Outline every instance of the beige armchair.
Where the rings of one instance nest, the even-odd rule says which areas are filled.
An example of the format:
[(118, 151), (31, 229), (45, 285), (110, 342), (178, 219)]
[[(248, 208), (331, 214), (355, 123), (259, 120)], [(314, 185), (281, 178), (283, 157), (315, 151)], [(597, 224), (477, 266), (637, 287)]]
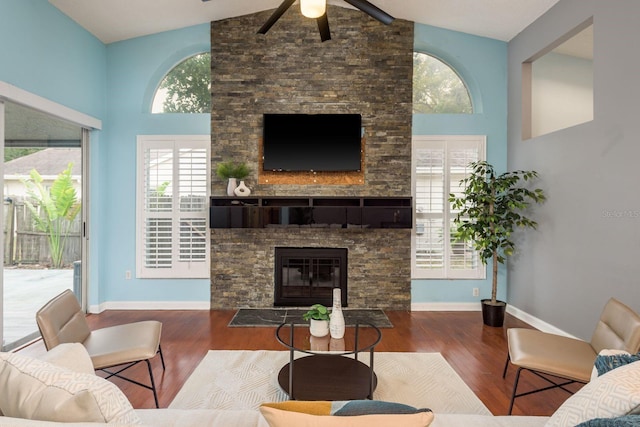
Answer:
[[(565, 386), (574, 383), (586, 383), (590, 380), (595, 360), (599, 352), (604, 349), (615, 349), (635, 353), (640, 350), (640, 316), (628, 307), (615, 299), (610, 299), (604, 308), (590, 342), (558, 335), (547, 333), (532, 329), (512, 328), (507, 330), (508, 346), (508, 354), (503, 373), (504, 379), (510, 362), (518, 368), (516, 375), (508, 415), (512, 412), (515, 398), (555, 388), (560, 388), (572, 394)], [(531, 372), (549, 382), (550, 386), (517, 394), (518, 380), (523, 369)]]
[[(144, 321), (108, 327), (91, 331), (86, 321), (85, 315), (72, 291), (66, 290), (46, 303), (36, 314), (36, 320), (46, 348), (50, 350), (60, 344), (77, 342), (82, 344), (90, 355), (94, 368), (108, 374), (105, 378), (114, 376), (148, 389), (153, 391), (156, 407), (159, 407), (156, 388), (150, 361), (156, 354), (160, 354), (163, 370), (165, 365), (160, 343), (162, 323), (155, 321)], [(124, 377), (119, 373), (143, 361), (147, 363), (151, 385), (144, 384), (130, 378)], [(110, 368), (116, 368), (113, 372)]]

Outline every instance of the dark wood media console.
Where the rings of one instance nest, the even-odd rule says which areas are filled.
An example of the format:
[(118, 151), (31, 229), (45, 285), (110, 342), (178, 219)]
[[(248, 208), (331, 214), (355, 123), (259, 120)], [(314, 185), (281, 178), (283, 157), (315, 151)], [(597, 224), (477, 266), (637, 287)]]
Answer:
[(210, 214), (210, 228), (289, 228), (346, 229), (350, 228), (363, 229), (412, 229), (412, 197), (364, 197), (360, 198), (340, 197), (250, 197), (246, 198), (230, 197), (211, 197)]

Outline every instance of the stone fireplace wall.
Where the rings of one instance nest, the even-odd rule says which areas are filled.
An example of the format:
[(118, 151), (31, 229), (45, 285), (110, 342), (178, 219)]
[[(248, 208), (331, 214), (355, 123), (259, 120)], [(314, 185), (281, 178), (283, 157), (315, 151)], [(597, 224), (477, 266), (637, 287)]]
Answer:
[[(222, 160), (244, 160), (255, 172), (245, 181), (255, 196), (347, 196), (352, 197), (411, 196), (411, 148), (413, 41), (413, 23), (399, 19), (387, 27), (360, 11), (328, 5), (328, 14), (333, 39), (321, 44), (315, 20), (302, 18), (298, 7), (294, 4), (264, 37), (255, 33), (270, 16), (271, 11), (211, 22), (212, 84), (212, 169)], [(211, 308), (218, 309), (273, 306), (274, 250), (276, 246), (305, 247), (339, 247), (348, 249), (349, 308), (410, 309), (410, 297), (411, 230), (381, 229), (211, 229)], [(365, 131), (364, 183), (359, 185), (258, 184), (259, 145), (263, 113), (360, 113)], [(226, 184), (214, 176), (212, 182), (212, 195), (225, 195)]]

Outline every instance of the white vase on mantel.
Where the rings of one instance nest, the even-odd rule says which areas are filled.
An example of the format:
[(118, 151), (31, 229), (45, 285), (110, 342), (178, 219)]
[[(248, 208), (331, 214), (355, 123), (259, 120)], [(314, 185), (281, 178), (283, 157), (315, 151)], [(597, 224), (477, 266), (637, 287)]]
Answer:
[(235, 178), (229, 178), (228, 180), (227, 193), (228, 196), (233, 197), (235, 196), (235, 190), (237, 187), (237, 179)]
[(344, 317), (341, 306), (341, 288), (333, 288), (333, 304), (329, 324), (329, 329), (331, 337), (336, 340), (339, 340), (343, 338), (345, 333), (345, 322)]
[(251, 190), (246, 186), (243, 180), (241, 180), (239, 184), (235, 189), (234, 192), (236, 196), (241, 197), (247, 197), (251, 194)]

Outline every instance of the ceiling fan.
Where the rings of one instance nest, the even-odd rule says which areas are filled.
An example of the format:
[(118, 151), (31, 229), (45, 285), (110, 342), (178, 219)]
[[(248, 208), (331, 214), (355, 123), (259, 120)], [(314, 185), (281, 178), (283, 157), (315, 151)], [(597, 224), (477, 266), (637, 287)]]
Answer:
[[(316, 19), (322, 42), (326, 41), (331, 39), (329, 24), (326, 12), (326, 0), (300, 0), (301, 13), (306, 17)], [(394, 21), (393, 17), (366, 0), (343, 0), (347, 3), (366, 13), (375, 19), (387, 25)], [(259, 34), (266, 34), (269, 30), (277, 21), (293, 4), (297, 0), (284, 0), (281, 4), (258, 31)]]

